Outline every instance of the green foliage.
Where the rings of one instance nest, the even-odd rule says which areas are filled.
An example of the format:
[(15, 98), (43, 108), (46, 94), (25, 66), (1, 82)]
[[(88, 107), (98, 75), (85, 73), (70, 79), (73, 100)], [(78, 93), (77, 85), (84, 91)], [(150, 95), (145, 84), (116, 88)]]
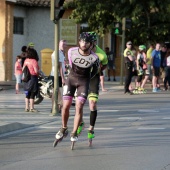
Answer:
[(70, 18), (75, 19), (76, 23), (88, 23), (89, 27), (92, 31), (96, 31), (101, 37), (106, 33), (112, 30), (114, 21), (121, 22), (123, 17), (130, 18), (132, 19), (132, 27), (130, 30), (126, 30), (126, 35), (127, 39), (131, 39), (134, 42), (139, 43), (143, 43), (147, 41), (151, 41), (153, 42), (157, 41), (162, 42), (166, 40), (169, 40), (170, 36), (169, 32), (170, 28), (170, 4), (169, 0), (140, 0), (142, 1), (136, 0), (104, 0), (106, 1), (100, 0), (74, 0), (71, 2), (65, 4), (65, 8), (72, 8), (73, 10)]

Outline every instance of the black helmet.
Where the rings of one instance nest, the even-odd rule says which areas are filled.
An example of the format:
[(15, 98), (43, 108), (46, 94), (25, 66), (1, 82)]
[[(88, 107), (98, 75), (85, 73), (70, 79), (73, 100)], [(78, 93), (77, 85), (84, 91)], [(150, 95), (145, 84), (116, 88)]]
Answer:
[(92, 43), (93, 41), (93, 36), (88, 32), (82, 32), (79, 37), (79, 40), (85, 40), (83, 41), (88, 42)]
[(97, 41), (97, 34), (94, 32), (89, 32), (89, 34), (91, 34), (93, 39), (93, 43), (95, 41)]

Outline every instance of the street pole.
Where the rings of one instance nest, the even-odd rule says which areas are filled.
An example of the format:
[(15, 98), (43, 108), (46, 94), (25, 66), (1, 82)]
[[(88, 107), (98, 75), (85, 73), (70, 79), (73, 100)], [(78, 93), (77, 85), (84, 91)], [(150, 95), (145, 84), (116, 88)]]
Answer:
[(55, 116), (58, 114), (58, 96), (59, 86), (58, 79), (59, 73), (58, 75), (59, 59), (59, 44), (58, 46), (59, 38), (59, 22), (57, 21), (53, 22), (55, 23), (55, 35), (54, 33), (55, 39), (54, 45), (55, 47), (55, 61), (54, 65), (55, 63), (54, 74), (54, 100), (52, 111), (52, 115)]
[(123, 52), (124, 54), (125, 44), (125, 26), (126, 18), (123, 18), (122, 21), (122, 42), (121, 57), (121, 70), (120, 81), (120, 85), (123, 85), (123, 79), (124, 75), (123, 77), (124, 73), (124, 56)]

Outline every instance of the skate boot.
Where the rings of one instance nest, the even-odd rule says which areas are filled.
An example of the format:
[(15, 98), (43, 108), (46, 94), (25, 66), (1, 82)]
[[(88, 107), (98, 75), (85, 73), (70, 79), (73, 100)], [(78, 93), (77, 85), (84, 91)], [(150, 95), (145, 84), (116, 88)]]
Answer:
[(133, 91), (133, 94), (139, 94), (139, 91), (137, 86)]
[(79, 136), (81, 134), (82, 130), (84, 130), (85, 125), (84, 122), (81, 122), (77, 130), (77, 135)]
[(142, 88), (138, 89), (140, 90), (142, 94), (146, 94), (147, 90), (146, 92), (146, 89)]
[(68, 134), (68, 129), (66, 128), (62, 128), (56, 133), (55, 138), (56, 138), (53, 144), (54, 148), (58, 143), (59, 142), (61, 142), (63, 138), (67, 136)]
[(90, 146), (92, 146), (92, 139), (95, 137), (94, 132), (93, 130), (89, 130), (88, 133), (89, 145)]
[(71, 150), (75, 149), (74, 148), (75, 141), (76, 143), (78, 141), (78, 137), (77, 132), (75, 133), (71, 133), (70, 137), (71, 135), (70, 141), (71, 139)]

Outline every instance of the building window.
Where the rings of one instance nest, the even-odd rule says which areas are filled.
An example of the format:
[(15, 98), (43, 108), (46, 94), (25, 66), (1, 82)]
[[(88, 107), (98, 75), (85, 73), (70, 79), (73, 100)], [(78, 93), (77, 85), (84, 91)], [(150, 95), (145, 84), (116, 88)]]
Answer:
[(24, 33), (24, 19), (23, 18), (15, 17), (14, 18), (14, 28), (13, 32), (14, 34), (18, 34), (23, 35)]

